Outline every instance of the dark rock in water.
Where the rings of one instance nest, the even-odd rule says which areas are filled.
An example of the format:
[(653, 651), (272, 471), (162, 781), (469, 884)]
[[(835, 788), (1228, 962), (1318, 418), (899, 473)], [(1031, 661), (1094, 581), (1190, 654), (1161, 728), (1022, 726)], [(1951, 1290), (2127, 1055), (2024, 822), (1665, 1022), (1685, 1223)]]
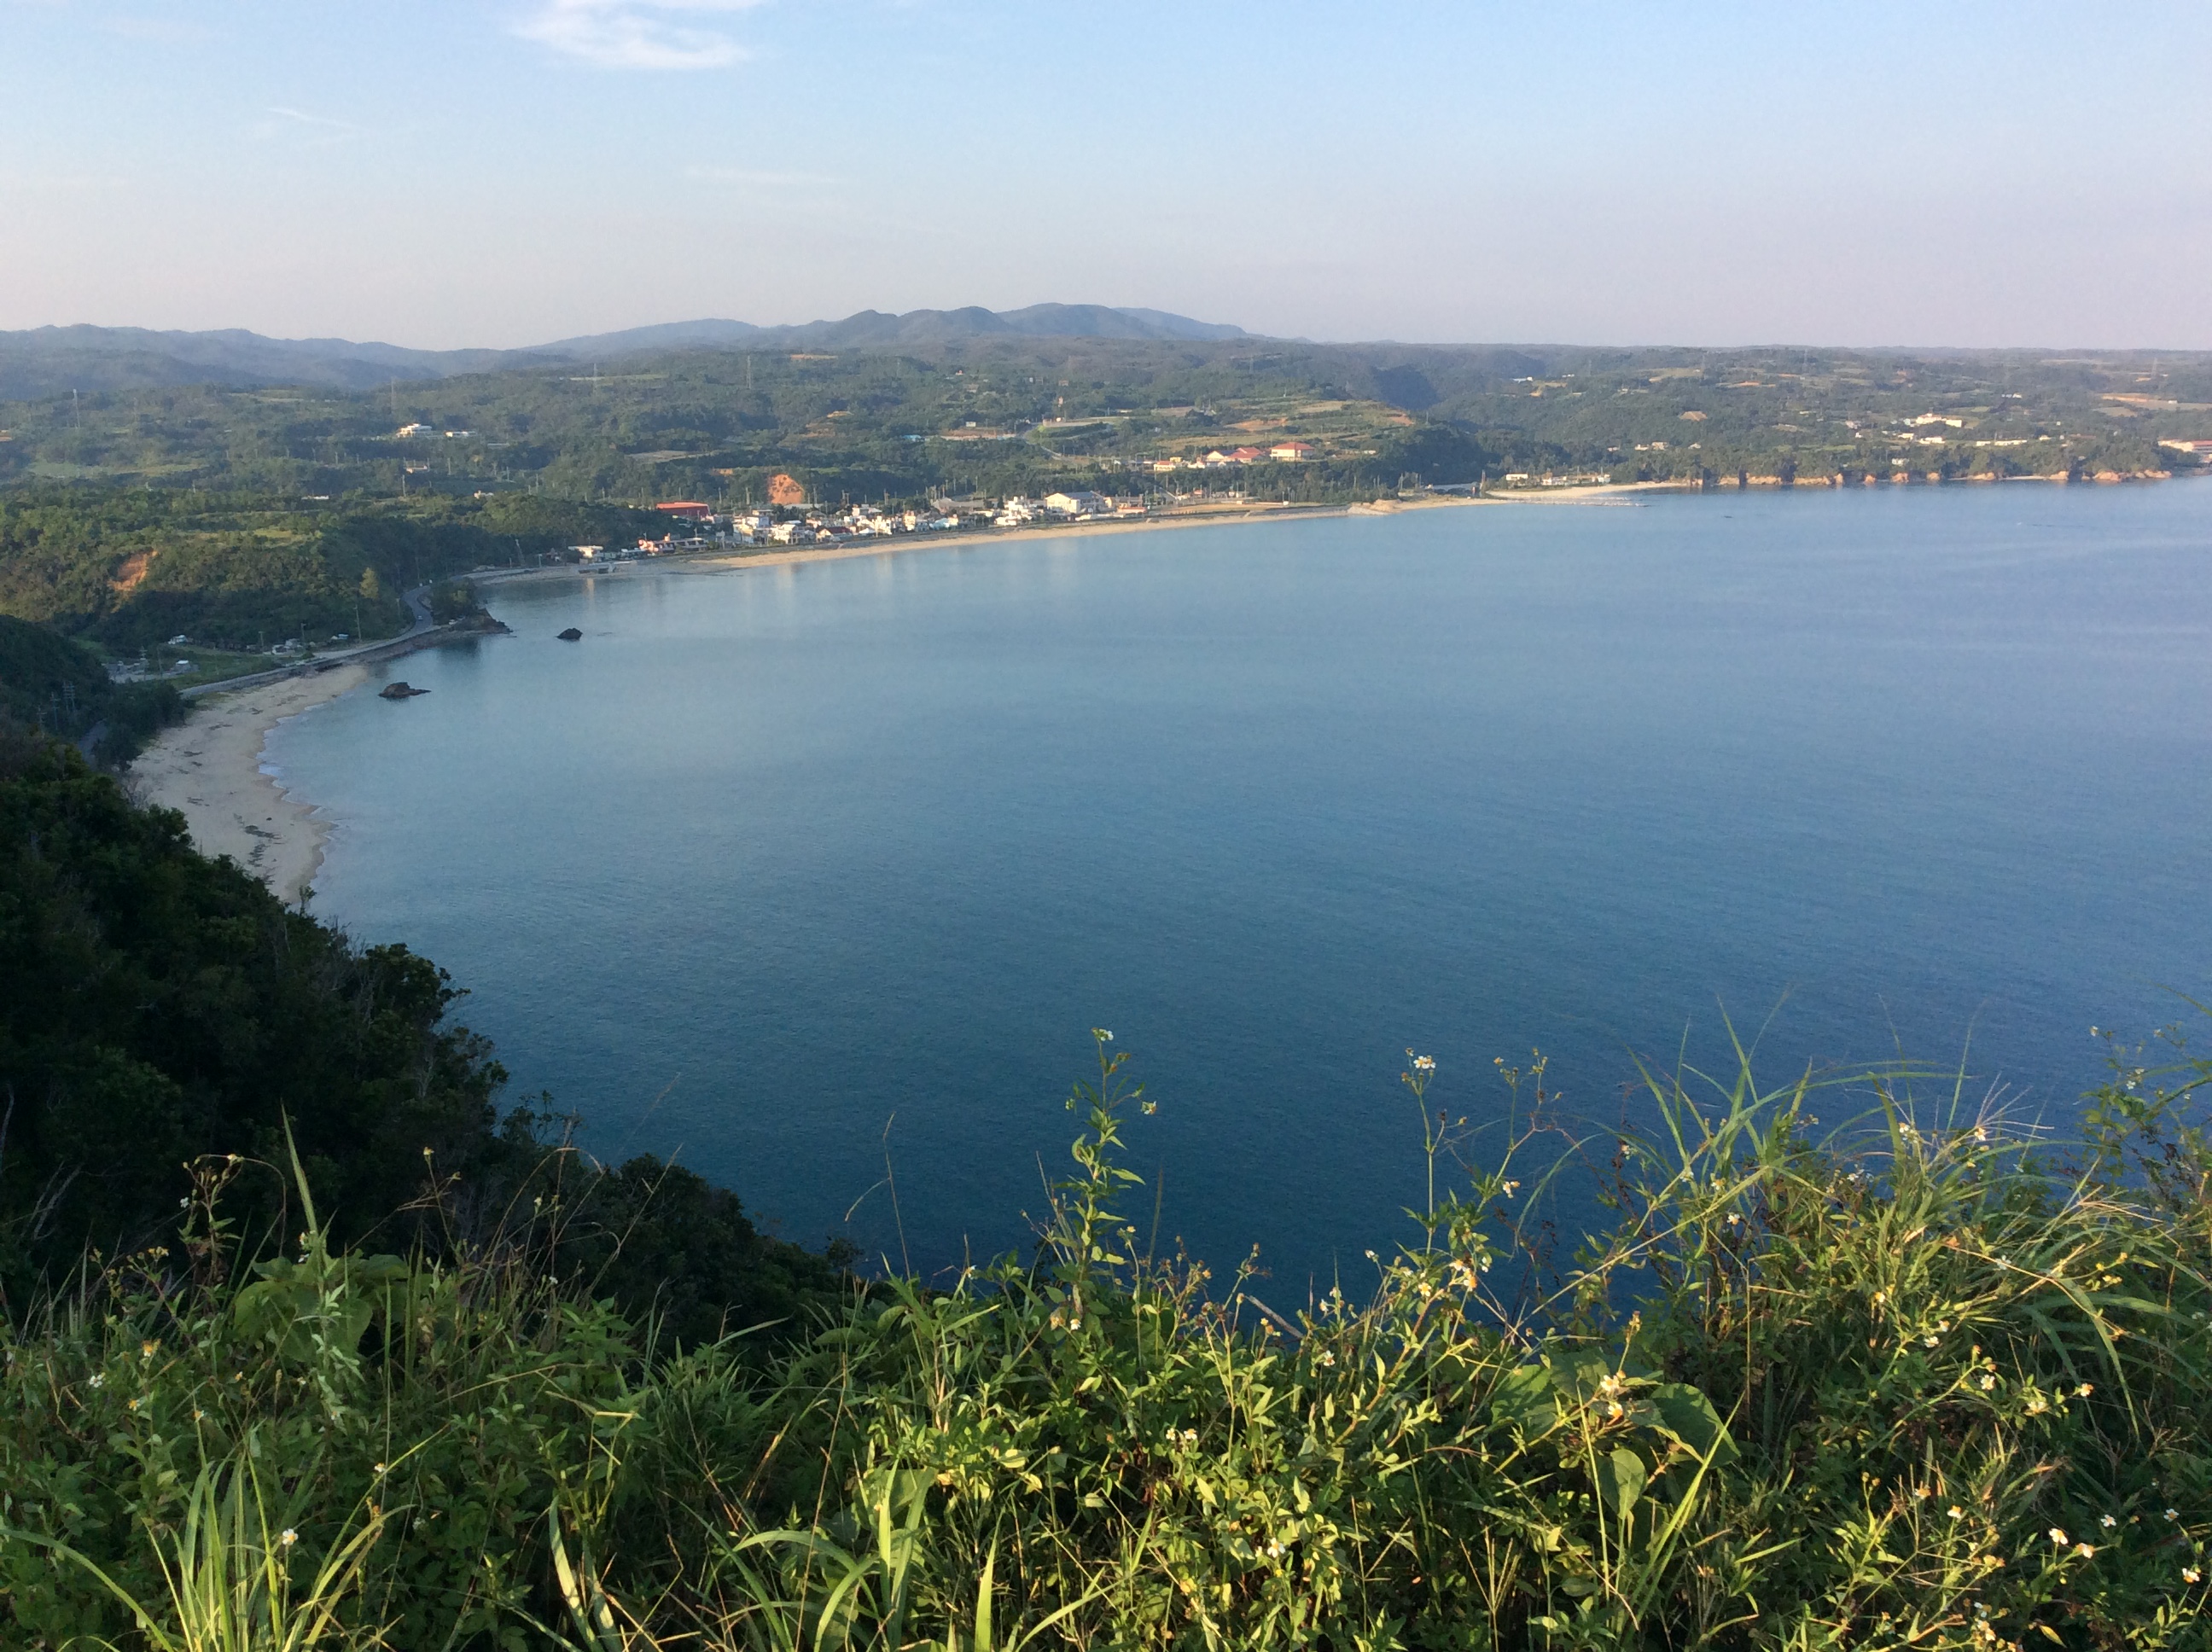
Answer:
[(413, 687), (404, 681), (398, 681), (389, 684), (380, 690), (380, 698), (397, 701), (427, 694), (429, 690)]
[(581, 639), (582, 634), (577, 628), (573, 627), (564, 629), (557, 634), (558, 639), (565, 641), (577, 641)]

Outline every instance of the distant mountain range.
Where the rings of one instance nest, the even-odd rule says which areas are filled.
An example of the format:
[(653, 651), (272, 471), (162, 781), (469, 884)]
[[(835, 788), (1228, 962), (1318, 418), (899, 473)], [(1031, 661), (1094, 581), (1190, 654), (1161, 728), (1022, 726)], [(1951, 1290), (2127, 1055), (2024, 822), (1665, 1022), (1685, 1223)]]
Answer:
[(1200, 321), (1157, 310), (1088, 305), (1041, 304), (1001, 313), (975, 307), (893, 314), (867, 310), (841, 319), (767, 327), (726, 319), (659, 324), (513, 350), (470, 349), (434, 351), (332, 338), (281, 340), (240, 330), (168, 331), (79, 325), (0, 332), (0, 399), (21, 399), (70, 391), (212, 383), (236, 385), (310, 384), (350, 389), (370, 388), (394, 379), (421, 380), (526, 366), (550, 360), (602, 360), (663, 350), (708, 348), (844, 349), (918, 348), (997, 337), (1071, 337), (1148, 341), (1211, 342), (1250, 337), (1238, 326)]

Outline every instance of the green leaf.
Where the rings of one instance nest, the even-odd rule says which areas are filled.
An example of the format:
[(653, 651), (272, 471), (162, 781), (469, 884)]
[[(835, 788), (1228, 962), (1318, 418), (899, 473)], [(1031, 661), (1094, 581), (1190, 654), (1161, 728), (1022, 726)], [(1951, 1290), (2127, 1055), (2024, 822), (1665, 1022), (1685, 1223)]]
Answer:
[(1558, 1410), (1550, 1372), (1541, 1364), (1522, 1365), (1509, 1372), (1498, 1387), (1492, 1404), (1492, 1416), (1498, 1424), (1518, 1428), (1525, 1436), (1539, 1436), (1549, 1432), (1558, 1424)]
[(1648, 1404), (1660, 1415), (1664, 1429), (1699, 1455), (1718, 1464), (1734, 1461), (1740, 1454), (1709, 1399), (1695, 1386), (1681, 1383), (1658, 1384), (1646, 1397)]
[(1626, 1516), (1641, 1495), (1649, 1478), (1644, 1464), (1635, 1453), (1625, 1449), (1617, 1449), (1597, 1463), (1596, 1476), (1599, 1494), (1618, 1515)]
[(1556, 1390), (1587, 1405), (1599, 1392), (1606, 1379), (1613, 1375), (1613, 1367), (1601, 1351), (1589, 1348), (1555, 1349), (1547, 1351), (1542, 1360)]

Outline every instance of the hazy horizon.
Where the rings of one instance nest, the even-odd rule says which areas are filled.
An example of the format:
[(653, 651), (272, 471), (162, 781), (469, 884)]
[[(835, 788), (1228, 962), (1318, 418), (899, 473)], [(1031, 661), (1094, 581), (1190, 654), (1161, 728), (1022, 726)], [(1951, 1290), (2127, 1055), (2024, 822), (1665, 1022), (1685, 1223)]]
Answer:
[[(2046, 354), (2082, 350), (2109, 354), (2197, 354), (2212, 351), (2212, 346), (2068, 340), (2002, 342), (1983, 344), (1908, 341), (1844, 343), (1812, 338), (1691, 341), (1663, 338), (1595, 341), (1580, 338), (1422, 338), (1358, 335), (1323, 337), (1265, 333), (1246, 327), (1246, 334), (1255, 341), (1348, 346), (1395, 345), (1412, 349), (1502, 349), (1537, 352), (1577, 349), (1634, 350), (1684, 349), (1723, 353), (1802, 349), (1933, 355), (1990, 352)], [(899, 315), (880, 305), (862, 305), (861, 310), (842, 315), (754, 321), (749, 317), (691, 315), (661, 317), (510, 344), (460, 343), (425, 345), (410, 338), (349, 336), (328, 329), (283, 335), (243, 323), (198, 328), (143, 328), (148, 331), (191, 334), (248, 332), (283, 343), (338, 343), (424, 350), (526, 349), (661, 326), (722, 321), (748, 322), (766, 331), (838, 322), (869, 310)], [(0, 331), (18, 332), (83, 325), (117, 331), (141, 327), (143, 324), (125, 320), (88, 320), (32, 323)], [(1194, 316), (1185, 319), (1243, 325), (1234, 316)], [(1103, 308), (1162, 310), (1161, 305), (1100, 305)], [(1081, 307), (1090, 301), (1044, 299), (1035, 301)], [(950, 312), (966, 306), (925, 307)]]
[(7, 46), (0, 111), (0, 329), (82, 324), (500, 349), (707, 316), (774, 324), (881, 311), (1119, 300), (1291, 339), (1741, 347), (1746, 339), (1906, 349), (2212, 349), (2202, 271), (2212, 267), (2211, 14), (1966, 3), (1937, 11), (1884, 2), (1826, 16), (1713, 6), (1674, 17), (1617, 4), (1540, 18), (1515, 7), (1414, 5), (1380, 17), (1309, 3), (1194, 11), (1141, 3), (1099, 11), (924, 0), (505, 0), (314, 11), (255, 0), (193, 15), (141, 0), (0, 0)]

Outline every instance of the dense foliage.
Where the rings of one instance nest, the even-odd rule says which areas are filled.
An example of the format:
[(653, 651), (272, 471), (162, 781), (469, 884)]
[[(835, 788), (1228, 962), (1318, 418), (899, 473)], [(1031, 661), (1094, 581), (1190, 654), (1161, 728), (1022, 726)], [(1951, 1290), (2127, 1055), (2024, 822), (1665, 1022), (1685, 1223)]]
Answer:
[[(1559, 1212), (1531, 1155), (1559, 1123), (1517, 1073), (1506, 1107), (1536, 1104), (1464, 1188), (1423, 1204), (1416, 1241), (1378, 1266), (1365, 1302), (1334, 1293), (1288, 1315), (1192, 1263), (1148, 1257), (1115, 1207), (1139, 1180), (1118, 1163), (1127, 1114), (1144, 1105), (1103, 1033), (1100, 1077), (1070, 1098), (1086, 1121), (1035, 1257), (814, 1304), (807, 1335), (763, 1362), (744, 1337), (668, 1354), (654, 1326), (557, 1278), (527, 1237), (428, 1260), (338, 1252), (313, 1224), (296, 1251), (255, 1261), (223, 1225), (236, 1166), (202, 1163), (177, 1254), (122, 1258), (9, 1333), (0, 1403), (0, 1600), (21, 1644), (294, 1645), (585, 1649), (1108, 1646), (1419, 1648), (2202, 1648), (2212, 1469), (2206, 1450), (2209, 1143), (2190, 1115), (2212, 1064), (2180, 1056), (2160, 1071), (2122, 1050), (2069, 1154), (1948, 1101), (1923, 1109), (1898, 1076), (1861, 1081), (1870, 1118), (1824, 1133), (1808, 1108), (1847, 1102), (1845, 1089), (1651, 1076), (1660, 1133), (1569, 1147), (1560, 1165), (1605, 1184), (1613, 1224), (1559, 1260), (1540, 1237)], [(1434, 1150), (1453, 1150), (1419, 1061), (1409, 1072)]]
[(112, 683), (100, 660), (90, 651), (49, 629), (0, 615), (0, 716), (68, 740), (84, 742), (103, 762), (125, 762), (154, 731), (182, 717), (184, 706), (173, 684), (161, 683)]
[(0, 612), (88, 636), (119, 653), (136, 654), (175, 635), (249, 651), (295, 638), (318, 643), (335, 635), (380, 636), (406, 624), (402, 590), (484, 565), (502, 566), (577, 542), (622, 543), (659, 525), (652, 513), (514, 495), (481, 500), (441, 495), (325, 501), (177, 490), (40, 487), (0, 495)]
[[(607, 372), (546, 361), (371, 392), (165, 384), (0, 405), (0, 610), (133, 656), (182, 635), (212, 676), (239, 671), (273, 644), (386, 635), (407, 623), (398, 593), (474, 569), (525, 563), (577, 544), (624, 545), (665, 527), (653, 503), (683, 498), (738, 507), (801, 494), (812, 505), (992, 500), (1085, 489), (1167, 506), (1234, 501), (1346, 504), (1424, 485), (1587, 478), (1739, 486), (2046, 477), (2105, 480), (2202, 467), (2159, 440), (2212, 436), (2212, 358), (2167, 352), (2046, 359), (2033, 353), (1516, 349), (1028, 337), (843, 351), (700, 349), (625, 356)], [(1306, 456), (1278, 462), (1267, 450), (1295, 440)], [(1258, 459), (1207, 466), (1207, 454), (1240, 450)]]
[[(1096, 487), (1117, 494), (1237, 485), (1257, 497), (1370, 497), (1410, 476), (1455, 483), (1503, 471), (1614, 473), (1628, 477), (2036, 475), (2160, 471), (2191, 462), (2156, 445), (2160, 437), (2212, 437), (2212, 356), (2169, 351), (2052, 357), (2029, 351), (1949, 352), (1336, 345), (1247, 338), (1211, 342), (1029, 337), (839, 352), (707, 349), (631, 355), (586, 374), (556, 361), (362, 392), (187, 386), (100, 392), (1, 406), (0, 481), (246, 489), (271, 498), (519, 495), (641, 506), (674, 497), (764, 502), (769, 477), (787, 472), (823, 502)], [(1150, 461), (1297, 437), (1315, 446), (1311, 465), (1256, 465), (1229, 476), (1159, 477)]]
[[(443, 1253), (529, 1212), (566, 1126), (540, 1106), (495, 1115), (503, 1074), (485, 1042), (448, 1018), (461, 994), (435, 966), (398, 945), (362, 947), (299, 909), (287, 908), (241, 867), (194, 853), (179, 815), (131, 807), (116, 784), (62, 749), (16, 732), (0, 739), (0, 1307), (15, 1313), (90, 1252), (110, 1257), (173, 1242), (191, 1162), (211, 1154), (281, 1164), (295, 1142), (334, 1239)], [(567, 1178), (557, 1266), (586, 1272), (640, 1312), (663, 1303), (674, 1333), (696, 1342), (732, 1324), (787, 1315), (798, 1299), (837, 1288), (836, 1267), (756, 1233), (732, 1197), (680, 1169), (644, 1158), (601, 1175)], [(298, 1212), (285, 1177), (242, 1181), (228, 1195), (229, 1218), (257, 1242), (288, 1232)], [(653, 1232), (679, 1210), (697, 1230), (697, 1243), (663, 1242), (647, 1266), (646, 1241), (617, 1257), (605, 1230)]]

